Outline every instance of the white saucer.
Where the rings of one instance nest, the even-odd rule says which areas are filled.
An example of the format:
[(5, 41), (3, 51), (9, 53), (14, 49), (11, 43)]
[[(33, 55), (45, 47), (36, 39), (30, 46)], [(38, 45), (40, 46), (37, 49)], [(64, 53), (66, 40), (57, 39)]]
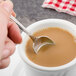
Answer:
[(26, 67), (24, 69), (22, 62), (20, 62), (16, 67), (14, 71), (12, 72), (12, 76), (27, 76), (26, 73), (26, 69), (25, 71)]
[[(11, 58), (11, 62), (8, 68), (1, 70), (0, 71), (0, 76), (27, 76), (26, 73), (26, 69), (27, 71), (26, 67), (22, 66), (24, 65), (21, 59), (18, 54), (18, 50), (16, 50), (16, 51), (12, 57)], [(72, 70), (68, 71), (66, 75), (63, 76), (76, 76), (76, 68), (75, 66)]]
[[(16, 67), (14, 71), (12, 72), (12, 76), (27, 76), (26, 73), (27, 72), (26, 69), (27, 71), (26, 67), (23, 67), (23, 65), (22, 60)], [(59, 76), (75, 76), (76, 76), (76, 67), (73, 67), (75, 68), (69, 71), (66, 72), (68, 73), (66, 73), (63, 75), (63, 74)]]

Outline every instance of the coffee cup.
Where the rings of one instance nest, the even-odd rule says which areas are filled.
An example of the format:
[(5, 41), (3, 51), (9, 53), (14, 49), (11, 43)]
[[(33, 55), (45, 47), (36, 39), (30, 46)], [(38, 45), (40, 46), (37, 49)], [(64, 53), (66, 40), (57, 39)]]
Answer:
[[(27, 70), (26, 75), (29, 76), (62, 76), (68, 73), (69, 70), (74, 69), (72, 68), (76, 66), (76, 58), (75, 58), (70, 62), (66, 64), (60, 66), (54, 67), (46, 67), (38, 65), (32, 62), (27, 56), (25, 52), (26, 51), (26, 47), (25, 47), (29, 38), (28, 35), (26, 35), (23, 31), (22, 34), (22, 39), (23, 37), (22, 42), (20, 45), (18, 45), (19, 54), (24, 64), (24, 68), (26, 66), (27, 67), (26, 72)], [(75, 38), (76, 36), (76, 25), (68, 21), (60, 19), (44, 19), (46, 20), (42, 20), (34, 23), (30, 25), (26, 28), (29, 33), (30, 31), (30, 34), (32, 34), (37, 31), (41, 29), (47, 28), (50, 27), (56, 27), (66, 30), (71, 33)]]

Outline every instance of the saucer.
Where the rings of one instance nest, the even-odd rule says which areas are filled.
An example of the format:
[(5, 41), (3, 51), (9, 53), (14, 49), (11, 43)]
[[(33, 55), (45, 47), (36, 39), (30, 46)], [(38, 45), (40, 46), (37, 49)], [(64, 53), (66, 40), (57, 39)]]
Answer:
[(27, 76), (26, 73), (26, 66), (25, 69), (21, 60), (19, 63), (13, 71), (12, 74), (12, 76)]
[[(27, 70), (25, 65), (25, 68), (23, 62), (21, 59), (18, 53), (18, 50), (16, 49), (15, 53), (11, 56), (11, 62), (8, 68), (0, 70), (0, 76), (27, 76), (26, 74)], [(67, 72), (67, 74), (61, 76), (76, 76), (76, 67), (73, 68), (73, 69)], [(17, 48), (17, 46), (15, 47)]]

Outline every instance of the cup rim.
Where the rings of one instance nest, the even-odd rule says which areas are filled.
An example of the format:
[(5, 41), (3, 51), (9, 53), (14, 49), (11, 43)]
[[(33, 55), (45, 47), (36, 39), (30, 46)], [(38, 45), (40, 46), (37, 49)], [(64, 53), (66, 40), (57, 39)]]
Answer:
[[(19, 51), (19, 55), (20, 55), (23, 61), (32, 67), (40, 70), (49, 71), (56, 71), (65, 69), (70, 67), (76, 64), (76, 58), (73, 59), (73, 60), (66, 64), (60, 66), (54, 67), (49, 67), (41, 66), (32, 62), (26, 55), (26, 58), (23, 57), (25, 56), (22, 56), (21, 52), (23, 51)], [(60, 19), (43, 19), (45, 20), (41, 20), (34, 23), (30, 25), (26, 28), (27, 30), (33, 27), (33, 26), (37, 27), (34, 25), (38, 25), (37, 24), (49, 21), (53, 21), (64, 22), (70, 24), (70, 26), (74, 27), (75, 29), (76, 27), (76, 25), (66, 20)], [(18, 45), (18, 50), (21, 50), (20, 45)], [(22, 37), (24, 37), (24, 34), (26, 33), (22, 32)]]

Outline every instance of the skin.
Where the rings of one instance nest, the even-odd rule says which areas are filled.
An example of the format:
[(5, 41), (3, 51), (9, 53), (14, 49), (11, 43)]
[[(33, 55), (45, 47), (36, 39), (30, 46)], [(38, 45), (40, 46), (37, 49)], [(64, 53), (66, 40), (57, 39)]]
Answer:
[(14, 52), (15, 48), (15, 44), (17, 44), (21, 43), (22, 39), (20, 33), (20, 31), (17, 25), (11, 20), (10, 21), (10, 17), (11, 13), (14, 17), (15, 15), (15, 14), (13, 10), (13, 5), (11, 1), (7, 0), (8, 1), (2, 1), (1, 3), (1, 0), (0, 1), (0, 69), (5, 68), (9, 65), (10, 61), (10, 57)]

